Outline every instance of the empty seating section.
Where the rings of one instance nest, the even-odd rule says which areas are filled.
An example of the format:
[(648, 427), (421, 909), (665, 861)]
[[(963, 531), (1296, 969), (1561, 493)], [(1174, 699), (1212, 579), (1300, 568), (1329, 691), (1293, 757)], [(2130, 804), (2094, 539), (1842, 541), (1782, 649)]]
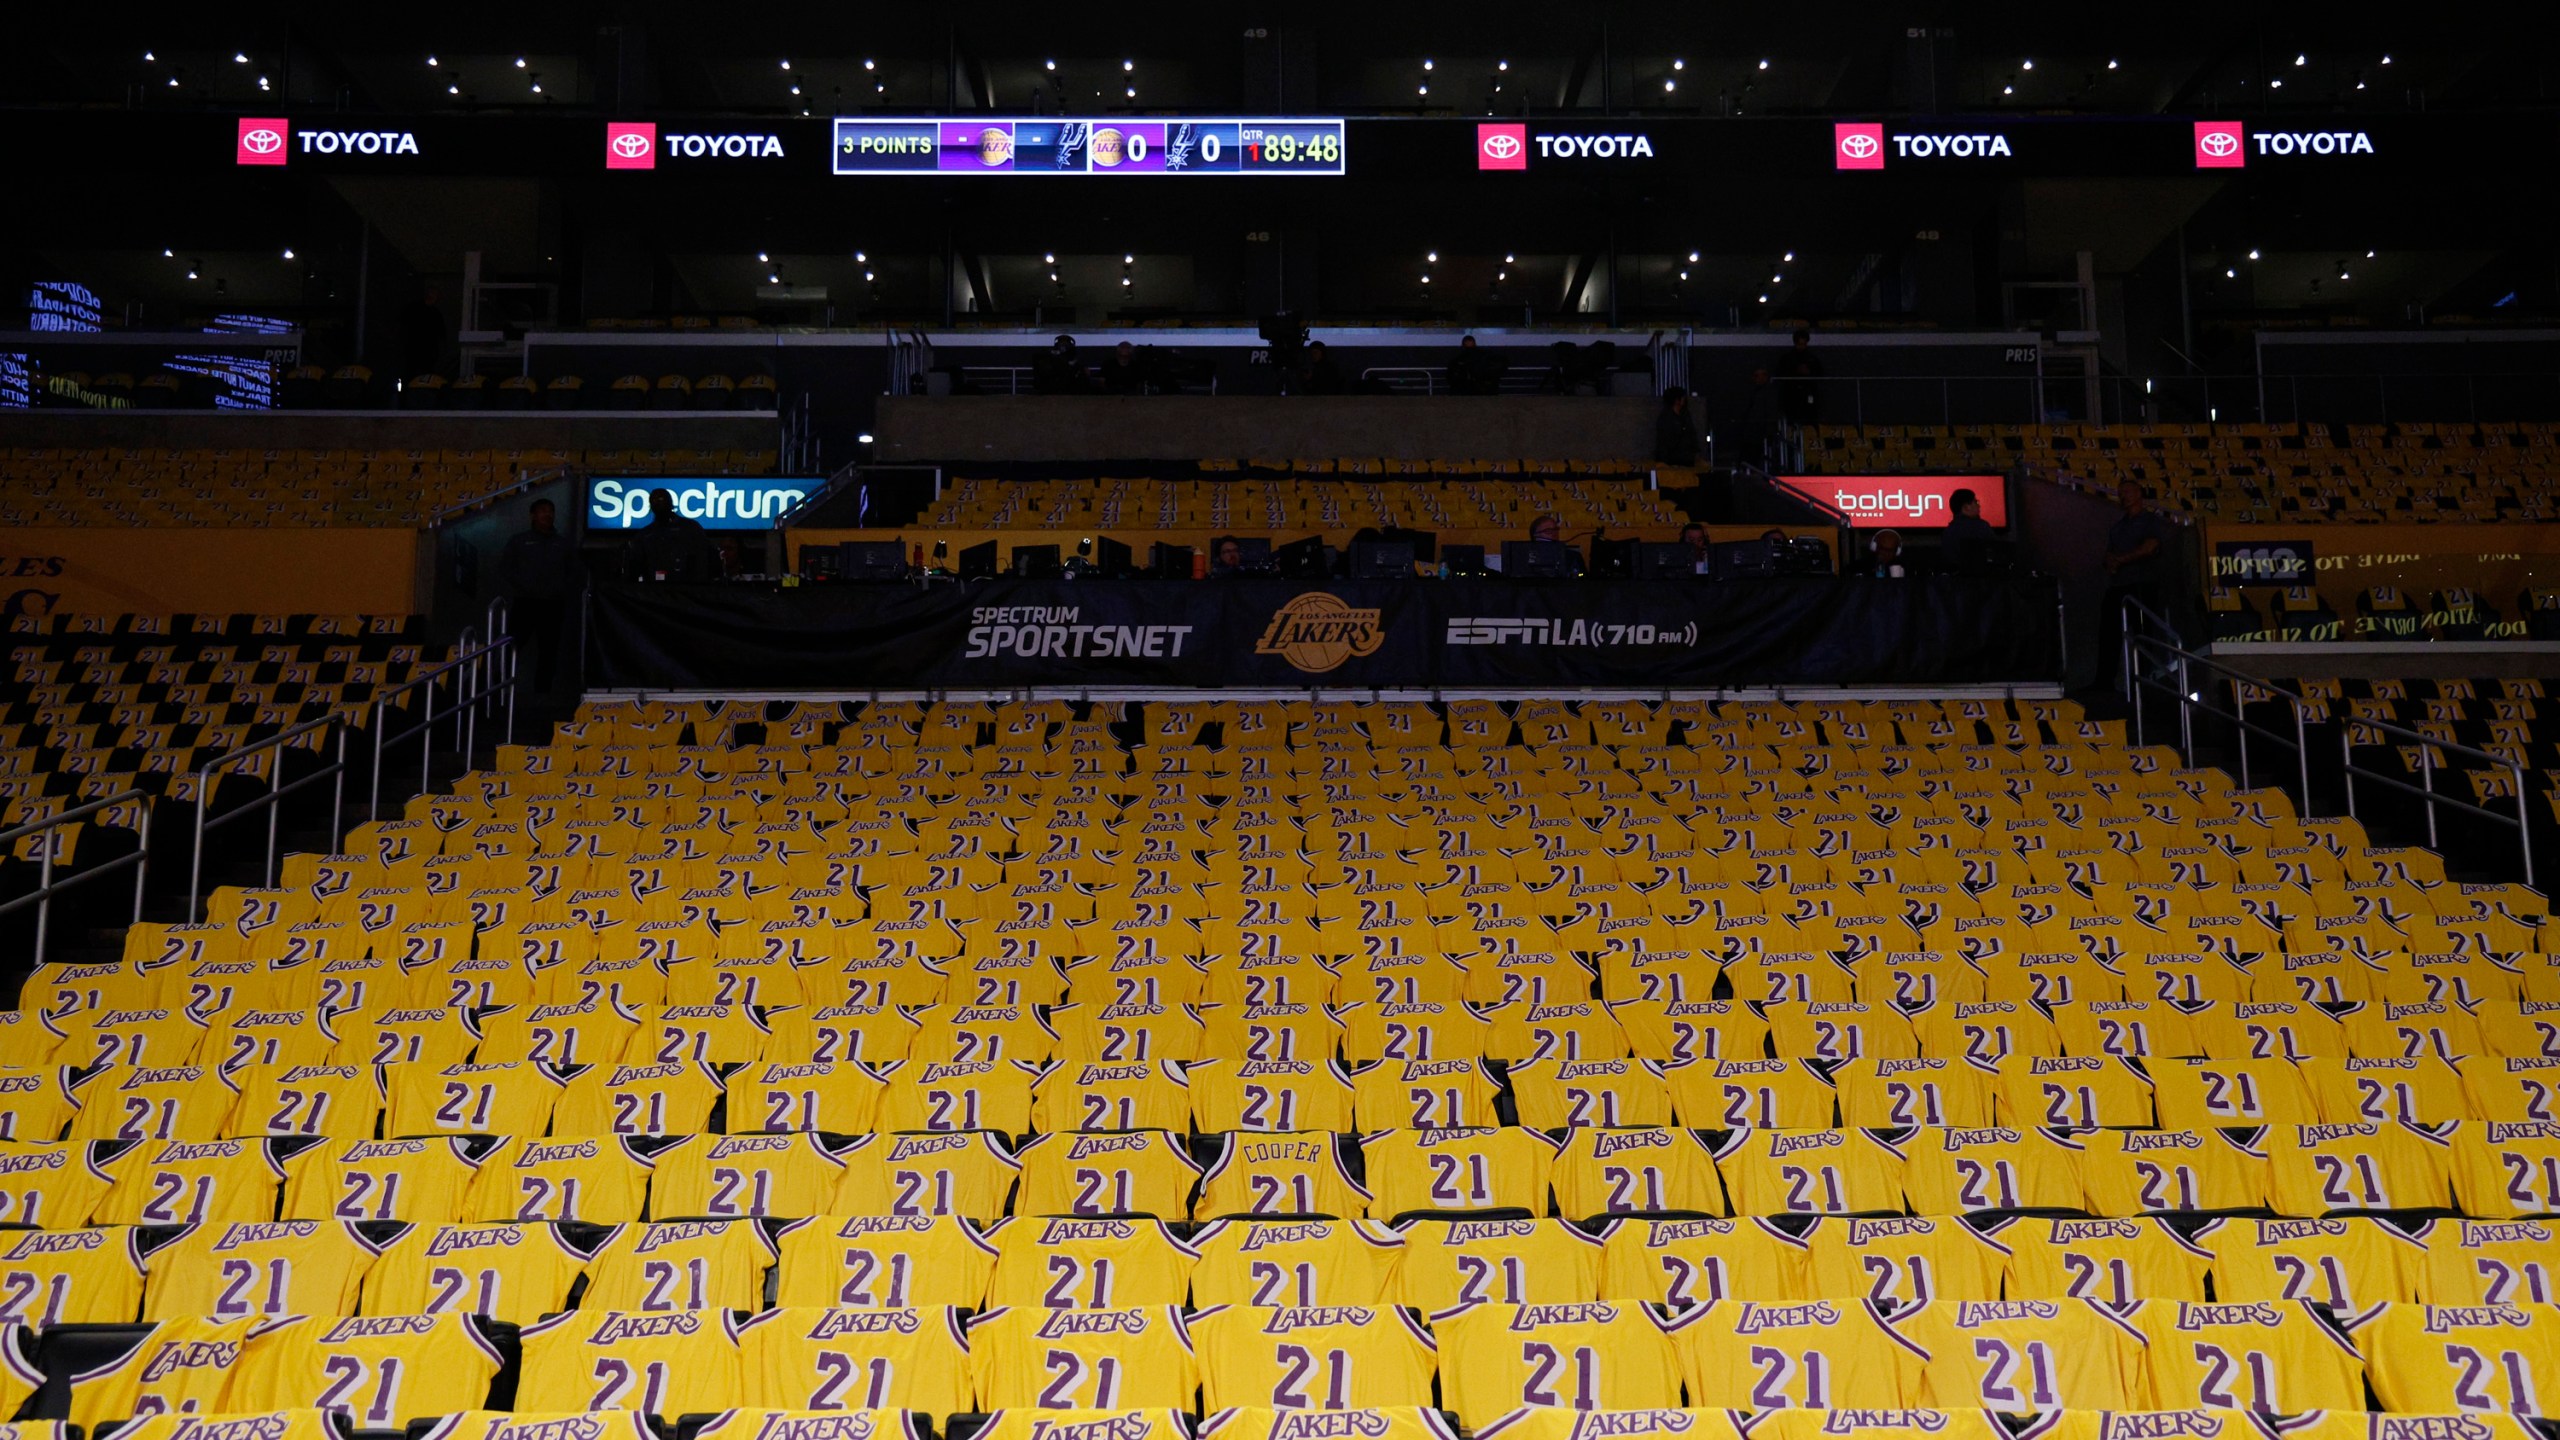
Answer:
[(439, 513), (545, 471), (571, 467), (599, 474), (765, 474), (774, 471), (777, 456), (768, 450), (359, 450), (87, 449), (9, 448), (0, 464), (0, 526), (166, 526), (401, 527), (423, 524)]
[(1666, 538), (1688, 520), (1684, 513), (1627, 467), (1588, 462), (1573, 471), (1560, 464), (1502, 468), (1494, 462), (1409, 462), (1347, 460), (1336, 462), (1253, 461), (1231, 476), (1200, 481), (1139, 479), (1019, 480), (961, 475), (918, 518), (922, 527), (987, 528), (1075, 525), (1136, 530), (1226, 529), (1257, 533), (1395, 526), (1439, 530), (1518, 530), (1523, 536), (1531, 519), (1553, 513), (1566, 528), (1648, 529)]
[[(2408, 785), (2419, 785), (2430, 768), (2439, 792), (2511, 814), (2517, 799), (2517, 772), (2449, 747), (2465, 747), (2520, 768), (2535, 823), (2560, 820), (2560, 705), (2551, 698), (2552, 683), (2532, 678), (2424, 679), (2296, 678), (2280, 684), (2302, 697), (2313, 748), (2335, 754), (2342, 739), (2355, 762)], [(2265, 685), (2236, 688), (2233, 696), (2259, 724), (2292, 726), (2291, 700)], [(2383, 723), (2423, 738), (2430, 753), (2422, 757), (2419, 742), (2408, 734), (2382, 730)], [(2500, 843), (2513, 846), (2512, 834)]]
[[(3, 638), (8, 660), (0, 669), (0, 831), (135, 789), (156, 801), (194, 805), (200, 766), (301, 724), (334, 715), (359, 728), (370, 724), (374, 697), (444, 659), (445, 650), (427, 645), (417, 617), (345, 615), (18, 616)], [(91, 827), (138, 831), (140, 807), (117, 807), (56, 831), (57, 865), (76, 870), (98, 851), (86, 838)], [(29, 835), (0, 860), (0, 899), (33, 887), (42, 838)], [(214, 781), (263, 791), (274, 782), (277, 756), (265, 752), (223, 769)], [(294, 744), (316, 751), (328, 736), (316, 731)], [(22, 1064), (12, 1039), (8, 1064)]]
[(2440, 862), (2143, 747), (2067, 702), (1793, 703), (591, 703), (554, 735), (289, 865), (276, 888), (217, 891), (200, 923), (135, 926), (119, 960), (38, 968), (0, 1019), (0, 1406), (88, 1426), (171, 1408), (353, 1425), (493, 1436), (591, 1411), (738, 1431), (845, 1434), (984, 1411), (996, 1435), (1171, 1436), (1196, 1408), (1216, 1435), (1578, 1436), (1570, 1409), (1721, 1411), (1594, 1422), (1644, 1434), (1773, 1422), (1784, 1436), (1881, 1425), (2003, 1437), (1994, 1414), (2099, 1440), (2099, 1411), (2197, 1411), (2175, 1433), (2207, 1435), (2253, 1411), (2363, 1438), (2367, 1411), (2465, 1417), (2455, 1434), (2516, 1440), (2559, 1387), (2560, 967), (2536, 893), (2447, 882)]
[(2004, 471), (2017, 466), (2111, 492), (2122, 479), (2139, 480), (2166, 506), (2208, 520), (2244, 523), (2339, 522), (2479, 522), (2560, 519), (2560, 428), (2550, 424), (2402, 423), (2339, 425), (2308, 424), (1813, 426), (1804, 435), (1805, 467), (1817, 473)]

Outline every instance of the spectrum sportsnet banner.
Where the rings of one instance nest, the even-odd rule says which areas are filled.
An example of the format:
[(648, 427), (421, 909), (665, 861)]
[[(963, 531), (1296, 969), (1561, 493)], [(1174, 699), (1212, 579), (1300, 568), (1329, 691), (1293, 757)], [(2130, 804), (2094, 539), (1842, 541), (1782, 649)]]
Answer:
[(1744, 581), (1436, 581), (1307, 583), (1269, 578), (1217, 582), (989, 581), (963, 585), (601, 586), (593, 594), (590, 683), (627, 688), (849, 689), (1044, 686), (1603, 686), (1700, 688), (1727, 685), (1998, 682), (2049, 679), (2057, 673), (2054, 594), (2049, 581), (1943, 576), (1897, 581), (1813, 577)]
[(2006, 481), (2002, 475), (1800, 475), (1775, 477), (1783, 488), (1843, 514), (1856, 528), (1942, 529), (1952, 517), (1952, 496), (1959, 489), (1971, 490), (1981, 506), (1981, 518), (1994, 528), (2006, 528)]

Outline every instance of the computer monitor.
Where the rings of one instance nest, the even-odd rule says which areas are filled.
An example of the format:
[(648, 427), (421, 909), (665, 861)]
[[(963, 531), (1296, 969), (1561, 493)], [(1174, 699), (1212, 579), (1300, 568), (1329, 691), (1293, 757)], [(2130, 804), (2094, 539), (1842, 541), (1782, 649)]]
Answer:
[(1061, 552), (1058, 544), (1015, 546), (1011, 553), (1011, 573), (1020, 578), (1056, 578), (1061, 572)]
[(1436, 532), (1392, 526), (1378, 529), (1374, 534), (1375, 539), (1385, 542), (1402, 542), (1412, 545), (1415, 560), (1423, 562), (1434, 562), (1437, 553)]
[(1415, 549), (1409, 541), (1356, 541), (1352, 548), (1350, 574), (1353, 579), (1411, 579), (1414, 573)]
[(1269, 538), (1258, 536), (1240, 536), (1235, 538), (1241, 557), (1240, 568), (1248, 572), (1259, 573), (1270, 573), (1274, 572), (1273, 549)]
[(998, 574), (998, 542), (990, 540), (962, 549), (956, 559), (957, 575), (962, 579), (977, 578), (990, 578)]
[(1272, 551), (1272, 559), (1279, 574), (1299, 578), (1322, 578), (1326, 573), (1328, 566), (1322, 537), (1310, 536), (1278, 547)]
[(1791, 538), (1776, 556), (1780, 573), (1802, 575), (1820, 575), (1832, 573), (1831, 551), (1819, 538), (1808, 536), (1798, 536)]
[(1097, 538), (1094, 549), (1094, 568), (1099, 575), (1106, 578), (1125, 577), (1135, 571), (1134, 553), (1127, 543), (1105, 536)]
[(845, 580), (893, 580), (903, 578), (906, 572), (906, 549), (899, 540), (841, 541), (838, 547), (837, 576)]
[(1482, 545), (1453, 543), (1442, 547), (1442, 559), (1448, 574), (1452, 576), (1481, 576), (1487, 574), (1484, 549)]
[(1784, 542), (1764, 539), (1718, 542), (1710, 546), (1710, 574), (1717, 579), (1760, 578), (1777, 574)]
[(1503, 550), (1503, 573), (1508, 578), (1568, 578), (1582, 573), (1579, 554), (1562, 541), (1504, 541)]
[(1152, 545), (1149, 573), (1158, 579), (1189, 579), (1193, 577), (1194, 553), (1192, 547), (1159, 542)]
[(1697, 557), (1689, 545), (1681, 542), (1646, 541), (1637, 546), (1634, 574), (1638, 579), (1666, 579), (1691, 578), (1696, 574)]

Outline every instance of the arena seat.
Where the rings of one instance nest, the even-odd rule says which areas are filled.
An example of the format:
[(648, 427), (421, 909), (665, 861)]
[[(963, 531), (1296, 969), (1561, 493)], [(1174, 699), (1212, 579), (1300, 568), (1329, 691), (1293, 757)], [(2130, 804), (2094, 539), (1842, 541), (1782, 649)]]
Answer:
[(525, 474), (570, 466), (598, 473), (770, 474), (777, 462), (770, 450), (363, 450), (79, 449), (13, 448), (0, 456), (0, 523), (67, 526), (100, 525), (411, 525), (505, 487)]
[(2549, 519), (2560, 513), (2560, 450), (2550, 423), (2439, 424), (2410, 422), (2395, 425), (2229, 424), (1958, 426), (1821, 425), (1808, 427), (1802, 441), (1805, 466), (1814, 473), (2002, 471), (2018, 466), (2109, 494), (2125, 479), (2141, 481), (2165, 506), (2208, 520), (2254, 523), (2318, 521), (2464, 523)]
[[(1029, 1411), (1143, 1438), (1197, 1410), (1217, 1435), (1314, 1414), (1322, 1434), (1577, 1433), (1559, 1410), (1889, 1411), (1916, 1428), (2157, 1410), (2510, 1425), (2556, 1380), (2560, 1126), (2542, 1115), (2560, 1059), (2547, 904), (2523, 887), (2452, 884), (2440, 863), (2144, 747), (2066, 701), (1137, 703), (602, 702), (255, 891), (218, 891), (200, 923), (136, 927), (118, 961), (36, 971), (0, 1026), (12, 1096), (1, 1173), (0, 1324), (22, 1418), (100, 1425), (163, 1393), (213, 1416), (322, 1408), (358, 1424), (526, 1425), (596, 1411), (711, 1432), (766, 1412), (923, 1413), (957, 1433)], [(2539, 697), (2447, 685), (2317, 693), (2452, 725)]]

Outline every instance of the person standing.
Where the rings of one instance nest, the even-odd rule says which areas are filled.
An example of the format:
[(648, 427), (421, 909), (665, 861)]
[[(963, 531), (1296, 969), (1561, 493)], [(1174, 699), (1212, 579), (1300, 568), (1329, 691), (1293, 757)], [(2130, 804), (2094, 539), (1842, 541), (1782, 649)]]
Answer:
[(650, 492), (651, 524), (635, 535), (626, 548), (631, 577), (641, 580), (700, 581), (718, 580), (725, 574), (720, 552), (703, 526), (679, 512), (673, 492), (661, 487)]
[(1941, 547), (1949, 569), (1960, 574), (1976, 573), (1988, 567), (1996, 540), (1995, 531), (1981, 518), (1979, 496), (1971, 488), (1958, 488), (1951, 493), (1949, 503), (1951, 517), (1942, 532)]
[(1697, 465), (1699, 449), (1697, 432), (1689, 414), (1689, 393), (1681, 387), (1671, 387), (1664, 392), (1662, 407), (1657, 416), (1654, 460), (1661, 464), (1688, 468)]
[(2122, 514), (2108, 527), (2103, 564), (2109, 580), (2102, 601), (2102, 628), (2121, 672), (2125, 601), (2129, 599), (2164, 614), (2164, 580), (2169, 570), (2167, 550), (2174, 538), (2174, 527), (2166, 517), (2149, 507), (2145, 488), (2134, 479), (2119, 482), (2118, 501)]
[(576, 543), (557, 531), (555, 503), (542, 498), (528, 508), (528, 528), (509, 539), (501, 555), (500, 572), (509, 596), (513, 631), (532, 656), (532, 685), (537, 694), (551, 694), (570, 613), (585, 588), (585, 571)]
[(1820, 410), (1819, 383), (1823, 373), (1821, 364), (1810, 352), (1810, 329), (1800, 329), (1794, 332), (1792, 350), (1781, 371), (1781, 398), (1786, 421), (1792, 426), (1800, 428), (1815, 423)]

